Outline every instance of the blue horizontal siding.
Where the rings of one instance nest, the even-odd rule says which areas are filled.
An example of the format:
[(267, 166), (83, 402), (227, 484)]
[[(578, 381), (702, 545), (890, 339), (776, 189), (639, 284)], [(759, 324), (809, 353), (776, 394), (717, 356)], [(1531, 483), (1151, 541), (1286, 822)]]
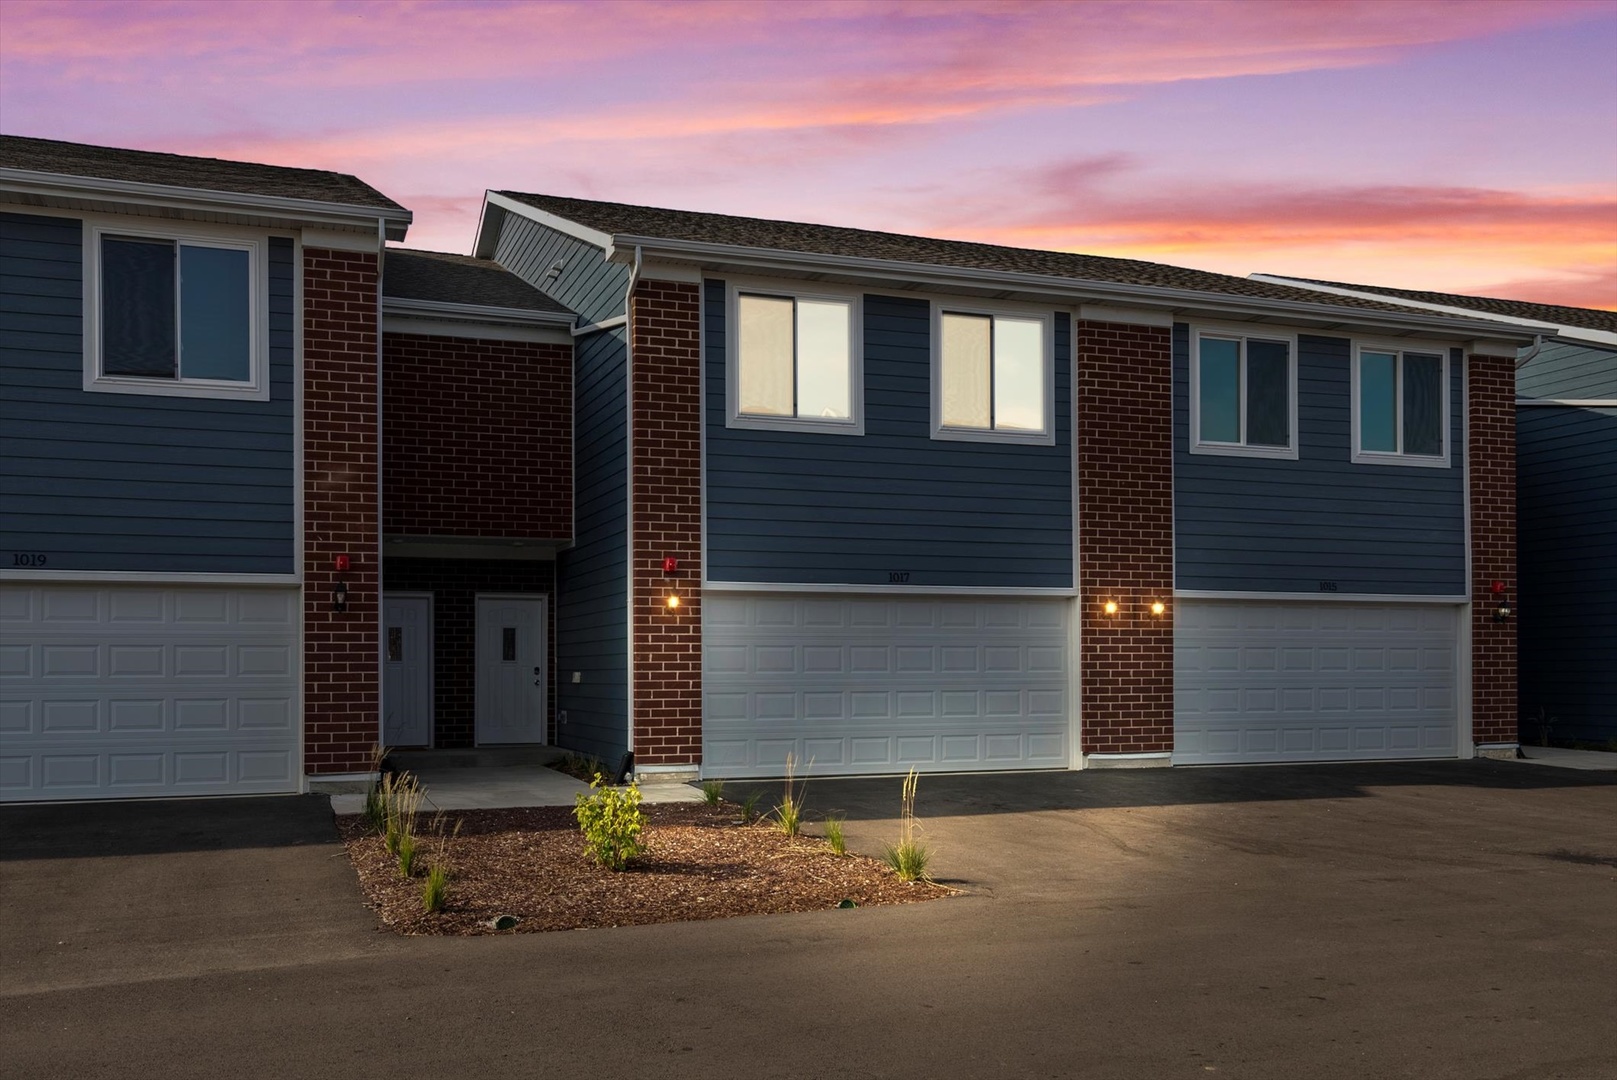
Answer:
[(0, 553), (44, 555), (51, 570), (243, 573), (291, 573), (294, 568), (294, 249), (291, 239), (271, 238), (269, 249), (268, 308), (271, 399), (264, 402), (85, 392), (83, 388), (82, 224), (75, 219), (4, 213), (0, 215), (0, 506)]
[(1554, 739), (1617, 740), (1617, 408), (1531, 407), (1517, 409), (1518, 466), (1519, 686), (1523, 740), (1536, 743), (1539, 735), (1534, 717), (1540, 709), (1557, 719), (1550, 732)]
[[(499, 264), (575, 312), (587, 323), (623, 314), (629, 267), (607, 262), (601, 248), (508, 211), (504, 217), (494, 257)], [(563, 264), (560, 273), (552, 277), (548, 271), (559, 262)]]
[(1189, 449), (1189, 327), (1179, 323), (1173, 331), (1174, 401), (1174, 500), (1177, 588), (1208, 591), (1318, 592), (1322, 581), (1335, 582), (1341, 594), (1458, 595), (1465, 593), (1463, 430), (1463, 367), (1455, 358), (1450, 364), (1450, 468), (1440, 469), (1352, 464), (1351, 457), (1350, 341), (1343, 339), (1303, 335), (1298, 342), (1299, 459), (1285, 460), (1190, 454)]
[(1539, 353), (1516, 371), (1517, 397), (1530, 399), (1617, 400), (1617, 349), (1586, 346), (1565, 342), (1544, 343)]
[(726, 284), (712, 279), (703, 288), (705, 354), (707, 573), (711, 580), (732, 582), (887, 585), (893, 572), (907, 573), (910, 586), (1072, 587), (1070, 324), (1065, 314), (1055, 318), (1055, 446), (943, 441), (931, 439), (931, 315), (928, 301), (868, 294), (863, 300), (865, 435), (853, 436), (726, 427)]

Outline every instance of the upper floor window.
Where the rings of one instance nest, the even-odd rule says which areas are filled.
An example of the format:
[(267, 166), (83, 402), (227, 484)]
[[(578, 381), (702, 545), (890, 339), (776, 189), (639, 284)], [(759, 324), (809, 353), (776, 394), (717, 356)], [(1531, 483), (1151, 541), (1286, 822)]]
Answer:
[(260, 240), (210, 235), (163, 235), (93, 226), (86, 261), (86, 390), (181, 396), (268, 398), (262, 291), (266, 245)]
[(1295, 340), (1287, 337), (1195, 330), (1190, 366), (1190, 452), (1297, 459), (1296, 355)]
[(1441, 467), (1449, 465), (1447, 432), (1449, 412), (1447, 358), (1441, 350), (1414, 350), (1361, 344), (1355, 352), (1353, 369), (1353, 462)]
[(935, 307), (933, 382), (933, 435), (942, 439), (1053, 443), (1053, 363), (1051, 319), (1047, 316), (956, 309), (952, 305)]
[(852, 297), (778, 293), (742, 288), (732, 292), (729, 424), (733, 427), (774, 427), (847, 434), (863, 433), (856, 303)]

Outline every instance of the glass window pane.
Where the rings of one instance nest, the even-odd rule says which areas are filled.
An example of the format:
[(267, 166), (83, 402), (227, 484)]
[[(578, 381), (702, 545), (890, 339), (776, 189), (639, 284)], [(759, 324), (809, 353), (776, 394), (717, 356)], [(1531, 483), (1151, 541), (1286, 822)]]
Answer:
[(1396, 423), (1396, 356), (1387, 353), (1363, 352), (1360, 358), (1359, 417), (1360, 449), (1366, 451), (1395, 453), (1398, 449)]
[(994, 427), (998, 430), (1043, 432), (1045, 428), (1043, 322), (1038, 320), (997, 317), (994, 321), (993, 357)]
[(180, 245), (180, 373), (182, 378), (250, 381), (250, 335), (249, 252), (244, 250)]
[(794, 416), (793, 377), (793, 301), (789, 299), (741, 295), (738, 302), (739, 335), (738, 340), (738, 393), (739, 411), (745, 415)]
[(1199, 351), (1199, 395), (1200, 441), (1207, 442), (1240, 443), (1240, 390), (1239, 345), (1238, 341), (1201, 337)]
[(797, 300), (797, 415), (804, 418), (851, 420), (850, 326), (851, 308), (847, 303), (831, 301)]
[(1432, 355), (1404, 354), (1403, 365), (1404, 414), (1403, 418), (1404, 454), (1439, 456), (1443, 453), (1442, 423), (1442, 361), (1440, 356)]
[(401, 626), (389, 626), (387, 630), (386, 647), (386, 658), (388, 662), (403, 662), (403, 631)]
[(517, 627), (503, 627), (502, 632), (502, 662), (512, 662), (516, 661), (517, 643)]
[(1289, 344), (1284, 342), (1249, 340), (1247, 344), (1247, 373), (1246, 396), (1247, 424), (1246, 443), (1253, 446), (1290, 447), (1290, 425)]
[(990, 353), (993, 321), (988, 317), (951, 314), (942, 315), (941, 354), (941, 421), (944, 426), (989, 429), (992, 423), (990, 391)]
[(103, 237), (101, 252), (101, 371), (103, 375), (172, 378), (176, 376), (175, 331), (175, 244), (170, 241), (153, 241)]

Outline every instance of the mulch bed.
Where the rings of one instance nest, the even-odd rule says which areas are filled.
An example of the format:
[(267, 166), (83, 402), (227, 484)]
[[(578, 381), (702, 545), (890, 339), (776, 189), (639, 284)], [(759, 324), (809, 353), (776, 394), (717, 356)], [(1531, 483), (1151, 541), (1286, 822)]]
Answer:
[[(462, 811), (447, 815), (451, 830), (459, 819), (461, 831), (447, 841), (447, 859), (452, 871), (446, 908), (430, 915), (421, 906), (421, 877), (402, 878), (381, 837), (370, 831), (361, 816), (339, 817), (338, 827), (367, 898), (386, 926), (403, 935), (469, 935), (495, 933), (491, 921), (504, 914), (518, 917), (517, 932), (633, 925), (836, 908), (845, 898), (861, 906), (918, 902), (952, 895), (955, 890), (934, 883), (901, 883), (885, 865), (859, 855), (835, 856), (821, 839), (806, 837), (788, 838), (766, 823), (742, 824), (738, 807), (666, 803), (646, 806), (645, 851), (623, 873), (606, 870), (589, 859), (570, 807), (551, 807)], [(417, 859), (419, 876), (436, 850), (437, 841), (423, 835)]]

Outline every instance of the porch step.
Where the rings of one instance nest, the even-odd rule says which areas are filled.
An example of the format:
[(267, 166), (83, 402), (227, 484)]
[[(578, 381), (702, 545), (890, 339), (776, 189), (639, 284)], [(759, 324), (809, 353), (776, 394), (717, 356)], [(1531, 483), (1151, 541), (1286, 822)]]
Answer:
[(529, 765), (543, 766), (562, 759), (567, 752), (559, 748), (543, 745), (514, 745), (456, 749), (396, 750), (389, 753), (388, 762), (396, 769), (419, 773), (448, 768), (492, 768)]

